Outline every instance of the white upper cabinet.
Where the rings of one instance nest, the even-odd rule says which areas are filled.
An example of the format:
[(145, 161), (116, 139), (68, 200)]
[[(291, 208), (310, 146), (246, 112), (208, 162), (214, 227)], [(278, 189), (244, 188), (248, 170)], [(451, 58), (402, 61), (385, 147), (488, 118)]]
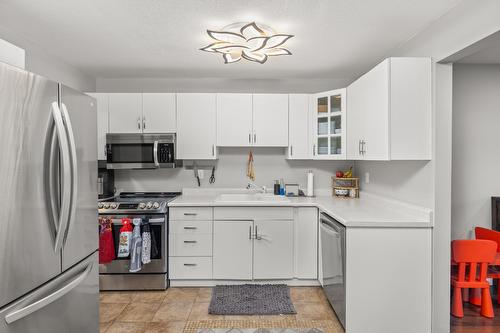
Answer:
[(288, 147), (288, 94), (253, 94), (253, 146), (272, 147)]
[(288, 144), (288, 95), (284, 94), (218, 94), (217, 101), (217, 146), (234, 146), (286, 147)]
[(289, 144), (286, 159), (308, 159), (312, 158), (312, 146), (310, 138), (311, 137), (310, 124), (310, 114), (309, 110), (310, 102), (310, 95), (306, 94), (289, 94), (289, 101), (288, 138)]
[(97, 135), (98, 133), (97, 144), (98, 160), (106, 160), (106, 135), (109, 131), (109, 97), (107, 93), (86, 93), (96, 99), (97, 105)]
[(252, 136), (253, 132), (252, 121), (252, 94), (217, 94), (217, 146), (235, 147), (248, 146), (252, 144)]
[(431, 58), (388, 58), (347, 87), (348, 123), (347, 133), (348, 149), (347, 159), (382, 160), (426, 160), (431, 159)]
[(111, 93), (109, 96), (109, 109), (110, 129), (110, 133), (142, 133), (142, 93)]
[(143, 93), (142, 118), (143, 133), (176, 133), (176, 93)]
[(216, 111), (216, 94), (204, 93), (177, 94), (177, 159), (216, 159), (216, 140), (217, 136)]
[(346, 108), (346, 88), (315, 94), (312, 98), (312, 113), (311, 126), (313, 142), (313, 159), (346, 159), (346, 117), (347, 113)]

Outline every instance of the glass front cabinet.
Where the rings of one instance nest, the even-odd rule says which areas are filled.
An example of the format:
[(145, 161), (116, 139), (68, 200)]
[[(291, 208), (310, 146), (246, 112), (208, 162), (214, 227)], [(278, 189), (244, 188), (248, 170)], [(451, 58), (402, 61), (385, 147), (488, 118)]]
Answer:
[(313, 110), (312, 114), (313, 152), (313, 159), (346, 159), (346, 89), (338, 89), (313, 95), (312, 102), (313, 104), (311, 110)]

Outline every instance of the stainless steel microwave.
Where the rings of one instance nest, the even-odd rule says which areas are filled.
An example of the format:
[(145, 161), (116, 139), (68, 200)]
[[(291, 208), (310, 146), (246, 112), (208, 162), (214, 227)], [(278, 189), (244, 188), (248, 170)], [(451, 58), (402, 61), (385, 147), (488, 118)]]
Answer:
[(173, 168), (181, 164), (176, 161), (175, 148), (175, 134), (150, 134), (114, 133), (106, 135), (106, 155), (107, 161), (106, 165), (108, 169), (145, 169), (168, 168)]

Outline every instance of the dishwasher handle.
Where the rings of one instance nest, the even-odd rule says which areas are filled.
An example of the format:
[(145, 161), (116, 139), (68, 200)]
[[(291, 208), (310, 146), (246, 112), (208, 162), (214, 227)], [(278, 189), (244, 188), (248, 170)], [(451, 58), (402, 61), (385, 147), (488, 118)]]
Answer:
[(338, 222), (323, 214), (321, 214), (320, 219), (321, 224), (326, 227), (340, 234), (345, 227), (341, 225)]

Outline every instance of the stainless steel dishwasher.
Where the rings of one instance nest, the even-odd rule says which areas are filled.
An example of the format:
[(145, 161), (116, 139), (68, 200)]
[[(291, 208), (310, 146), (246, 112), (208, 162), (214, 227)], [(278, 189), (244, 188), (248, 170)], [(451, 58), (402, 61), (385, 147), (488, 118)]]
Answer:
[(346, 297), (345, 270), (346, 264), (345, 257), (346, 259), (346, 231), (344, 226), (331, 217), (324, 213), (320, 213), (320, 227), (321, 247), (322, 261), (323, 283), (323, 289), (341, 324), (345, 327)]

